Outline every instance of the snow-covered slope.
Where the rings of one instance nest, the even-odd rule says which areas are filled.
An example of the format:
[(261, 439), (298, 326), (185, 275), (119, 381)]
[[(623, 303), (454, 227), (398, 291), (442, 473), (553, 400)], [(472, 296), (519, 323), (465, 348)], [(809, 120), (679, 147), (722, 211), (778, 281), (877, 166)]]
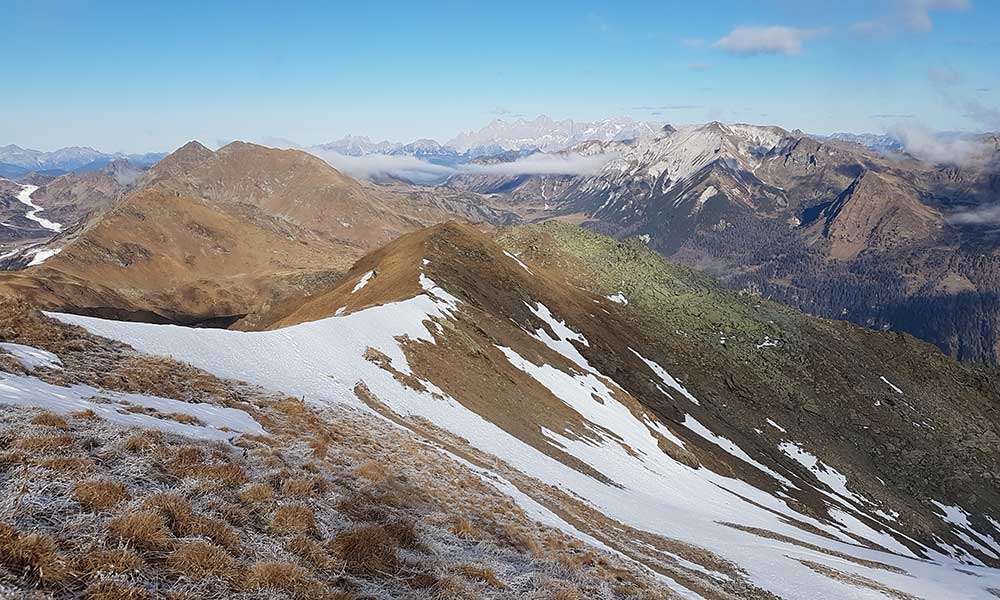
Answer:
[[(972, 524), (965, 509), (947, 504), (938, 518), (959, 542), (924, 543), (911, 536), (906, 521), (863, 493), (852, 479), (802, 444), (788, 423), (770, 422), (782, 443), (762, 454), (773, 433), (749, 445), (744, 431), (735, 436), (704, 408), (725, 402), (680, 380), (650, 354), (654, 349), (617, 316), (623, 305), (566, 285), (544, 265), (511, 256), (461, 228), (449, 225), (420, 243), (421, 255), (407, 239), (407, 254), (382, 253), (331, 293), (335, 298), (358, 297), (348, 312), (271, 331), (253, 333), (110, 321), (64, 314), (57, 317), (150, 354), (171, 356), (223, 377), (248, 381), (318, 404), (346, 404), (375, 412), (421, 432), (460, 457), (488, 457), (475, 463), (534, 515), (547, 515), (589, 542), (606, 545), (646, 565), (671, 565), (660, 572), (666, 585), (684, 597), (718, 597), (721, 588), (739, 597), (758, 597), (761, 589), (785, 598), (822, 599), (893, 597), (944, 598), (992, 598), (988, 589), (1000, 589), (1000, 571), (983, 566), (983, 561), (1000, 561), (1000, 528)], [(629, 337), (622, 353), (606, 356), (617, 335)], [(677, 407), (677, 417), (668, 419), (663, 404)], [(442, 248), (457, 246), (458, 253), (442, 254)]]

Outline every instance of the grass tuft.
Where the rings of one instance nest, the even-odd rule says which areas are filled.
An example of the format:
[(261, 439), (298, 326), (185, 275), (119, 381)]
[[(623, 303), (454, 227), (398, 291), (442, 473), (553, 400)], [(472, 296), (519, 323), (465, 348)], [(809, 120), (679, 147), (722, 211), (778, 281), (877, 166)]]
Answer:
[(398, 561), (397, 550), (400, 542), (383, 526), (376, 525), (355, 528), (339, 532), (329, 546), (333, 554), (345, 563), (350, 571), (360, 574), (377, 574), (388, 575), (398, 570)]
[(46, 411), (37, 415), (30, 420), (32, 424), (56, 428), (64, 431), (68, 431), (72, 428), (63, 417), (52, 412)]
[(123, 585), (112, 581), (103, 581), (89, 587), (85, 592), (83, 596), (83, 600), (151, 600), (155, 597), (149, 592), (142, 588)]
[(167, 528), (163, 518), (159, 513), (152, 510), (144, 510), (133, 512), (117, 517), (108, 524), (108, 531), (111, 536), (130, 543), (140, 548), (151, 550), (161, 550), (169, 546), (171, 542), (170, 532)]
[(276, 531), (282, 533), (303, 533), (315, 530), (315, 515), (313, 510), (308, 506), (304, 504), (292, 504), (280, 507), (276, 512), (271, 522), (271, 527)]
[(120, 482), (108, 479), (94, 479), (81, 481), (75, 484), (72, 494), (73, 498), (82, 505), (84, 509), (93, 512), (102, 512), (107, 511), (129, 498), (126, 486)]
[(138, 571), (143, 565), (143, 559), (134, 551), (127, 548), (117, 548), (115, 549), (102, 549), (90, 551), (84, 554), (79, 561), (78, 569), (82, 572), (89, 575), (106, 574), (124, 574)]
[(197, 580), (212, 577), (222, 577), (232, 573), (236, 564), (235, 560), (222, 548), (202, 541), (183, 543), (167, 557), (167, 564), (170, 569), (179, 574)]

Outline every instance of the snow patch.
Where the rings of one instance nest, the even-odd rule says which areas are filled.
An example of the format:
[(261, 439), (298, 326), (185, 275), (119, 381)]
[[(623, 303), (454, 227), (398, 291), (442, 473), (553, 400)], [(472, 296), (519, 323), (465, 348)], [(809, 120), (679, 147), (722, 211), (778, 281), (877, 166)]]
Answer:
[(505, 255), (513, 260), (519, 265), (526, 271), (530, 274), (533, 275), (532, 271), (518, 258), (518, 256), (511, 253), (505, 250), (503, 250)]
[(371, 270), (364, 274), (361, 278), (356, 284), (352, 290), (352, 294), (357, 292), (366, 286), (373, 276), (375, 271)]
[[(635, 350), (631, 348), (628, 349), (644, 362), (661, 380), (664, 384), (682, 394), (683, 396), (696, 405), (700, 405), (700, 401), (689, 392), (684, 386), (657, 363), (644, 357)], [(669, 392), (664, 394), (669, 396)]]
[[(89, 410), (108, 421), (127, 426), (135, 426), (202, 439), (229, 440), (241, 433), (267, 435), (263, 427), (245, 411), (203, 403), (189, 403), (176, 400), (146, 395), (106, 391), (86, 385), (59, 386), (50, 384), (34, 377), (16, 375), (0, 372), (0, 403), (23, 407), (39, 408), (62, 414), (69, 414), (76, 411)], [(129, 412), (125, 409), (130, 406), (138, 406), (155, 410), (164, 414), (181, 413), (197, 418), (203, 425), (181, 423), (166, 417), (162, 418), (146, 414)]]
[(898, 394), (902, 395), (905, 393), (901, 389), (892, 383), (884, 376), (880, 376), (880, 380), (888, 386), (895, 392)]
[(32, 259), (27, 266), (36, 266), (41, 264), (53, 256), (59, 254), (62, 250), (62, 248), (58, 248), (54, 249), (38, 249), (30, 250), (24, 254), (27, 256), (32, 256)]
[(14, 343), (4, 342), (0, 344), (0, 349), (14, 356), (23, 367), (29, 370), (33, 370), (37, 368), (49, 368), (58, 370), (62, 370), (62, 364), (60, 359), (53, 353), (30, 346)]

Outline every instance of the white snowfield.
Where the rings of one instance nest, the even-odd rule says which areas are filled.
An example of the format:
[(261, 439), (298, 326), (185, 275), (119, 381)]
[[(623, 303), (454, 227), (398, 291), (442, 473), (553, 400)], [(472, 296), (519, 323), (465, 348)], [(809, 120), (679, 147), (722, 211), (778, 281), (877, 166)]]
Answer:
[[(108, 421), (126, 426), (141, 427), (202, 439), (215, 440), (229, 440), (243, 433), (262, 435), (267, 433), (260, 424), (245, 411), (203, 403), (191, 403), (148, 395), (114, 392), (99, 389), (86, 385), (59, 386), (47, 383), (35, 377), (11, 374), (0, 371), (0, 403), (48, 410), (62, 415), (89, 409)], [(14, 344), (3, 344), (3, 349), (13, 354), (28, 368), (44, 367), (61, 368), (59, 359), (50, 353), (36, 348)], [(183, 423), (170, 418), (170, 414), (181, 414), (195, 417), (200, 423)], [(140, 407), (153, 410), (155, 414), (146, 414), (128, 411), (128, 407)]]
[[(372, 394), (402, 416), (421, 416), (533, 477), (586, 501), (609, 517), (636, 528), (703, 547), (740, 566), (753, 583), (786, 599), (820, 600), (887, 598), (880, 592), (819, 574), (799, 561), (809, 561), (922, 598), (997, 600), (987, 589), (1000, 589), (1000, 572), (927, 549), (930, 560), (913, 558), (913, 553), (889, 535), (894, 521), (848, 489), (848, 480), (796, 446), (784, 449), (820, 480), (816, 483), (829, 499), (832, 521), (822, 521), (794, 510), (780, 491), (774, 494), (704, 468), (691, 468), (669, 457), (657, 445), (659, 435), (679, 444), (702, 439), (777, 480), (784, 490), (791, 482), (753, 459), (735, 443), (712, 431), (689, 414), (683, 425), (662, 422), (625, 404), (620, 386), (589, 363), (579, 352), (589, 341), (541, 303), (527, 304), (536, 317), (548, 326), (525, 334), (566, 358), (567, 369), (532, 362), (507, 347), (498, 347), (511, 365), (527, 373), (586, 421), (587, 435), (569, 435), (561, 431), (541, 431), (548, 441), (587, 464), (618, 485), (609, 485), (576, 470), (525, 443), (460, 404), (428, 380), (422, 392), (406, 386), (388, 371), (363, 357), (369, 347), (388, 355), (395, 370), (413, 375), (399, 340), (434, 341), (433, 330), (444, 335), (443, 321), (462, 317), (463, 304), (421, 272), (418, 279), (425, 293), (409, 299), (273, 331), (247, 332), (111, 321), (65, 314), (53, 315), (63, 321), (85, 327), (93, 333), (128, 343), (142, 352), (173, 357), (223, 377), (247, 381), (318, 404), (344, 403), (368, 410), (353, 391), (363, 381)], [(592, 537), (565, 524), (525, 491), (479, 470), (532, 514), (594, 544)], [(864, 565), (797, 544), (758, 536), (727, 526), (724, 522), (768, 530), (812, 546), (901, 569), (902, 573)], [(664, 393), (678, 394), (697, 405), (698, 399), (657, 364), (643, 358)], [(961, 531), (996, 551), (985, 532), (976, 532), (956, 507), (945, 514)], [(833, 537), (818, 535), (794, 526), (790, 520), (801, 521)], [(699, 596), (672, 580), (664, 582), (690, 599)], [(879, 550), (861, 546), (854, 536), (889, 549)]]

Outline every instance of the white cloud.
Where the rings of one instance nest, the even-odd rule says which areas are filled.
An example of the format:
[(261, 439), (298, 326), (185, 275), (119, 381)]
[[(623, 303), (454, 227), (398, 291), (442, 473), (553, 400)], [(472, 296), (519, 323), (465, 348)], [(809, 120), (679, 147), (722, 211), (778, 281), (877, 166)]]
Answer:
[(986, 206), (956, 213), (946, 217), (949, 223), (964, 225), (989, 225), (1000, 224), (1000, 206)]
[(469, 163), (457, 166), (436, 165), (413, 156), (376, 154), (361, 156), (350, 156), (309, 147), (306, 151), (322, 159), (335, 168), (355, 178), (371, 179), (383, 176), (391, 176), (415, 183), (428, 183), (439, 182), (454, 174), (479, 174), (504, 176), (523, 175), (587, 175), (596, 173), (618, 155), (612, 153), (593, 155), (538, 153), (508, 162), (487, 164)]
[(901, 124), (888, 129), (888, 134), (900, 140), (907, 152), (917, 158), (939, 164), (954, 164), (961, 165), (971, 163), (983, 158), (983, 154), (986, 149), (981, 140), (969, 136), (953, 135), (943, 135), (916, 124)]
[(798, 28), (774, 25), (761, 27), (753, 26), (739, 26), (713, 44), (713, 46), (731, 53), (744, 55), (781, 54), (789, 56), (801, 54), (803, 42), (822, 33), (824, 30)]
[(936, 10), (964, 10), (970, 7), (970, 0), (896, 0), (897, 7), (897, 13), (904, 27), (912, 31), (925, 32), (931, 31), (933, 27), (930, 12)]
[(464, 164), (458, 170), (463, 173), (505, 175), (589, 175), (598, 173), (609, 162), (615, 159), (619, 155), (612, 153), (592, 155), (566, 154), (549, 154), (537, 153), (508, 162), (487, 164)]
[(308, 148), (308, 152), (322, 159), (335, 168), (355, 178), (370, 179), (381, 176), (392, 176), (419, 183), (444, 179), (455, 171), (452, 168), (427, 162), (412, 156), (402, 156), (379, 154), (374, 154), (362, 156), (347, 156), (335, 152), (322, 150), (315, 148)]

